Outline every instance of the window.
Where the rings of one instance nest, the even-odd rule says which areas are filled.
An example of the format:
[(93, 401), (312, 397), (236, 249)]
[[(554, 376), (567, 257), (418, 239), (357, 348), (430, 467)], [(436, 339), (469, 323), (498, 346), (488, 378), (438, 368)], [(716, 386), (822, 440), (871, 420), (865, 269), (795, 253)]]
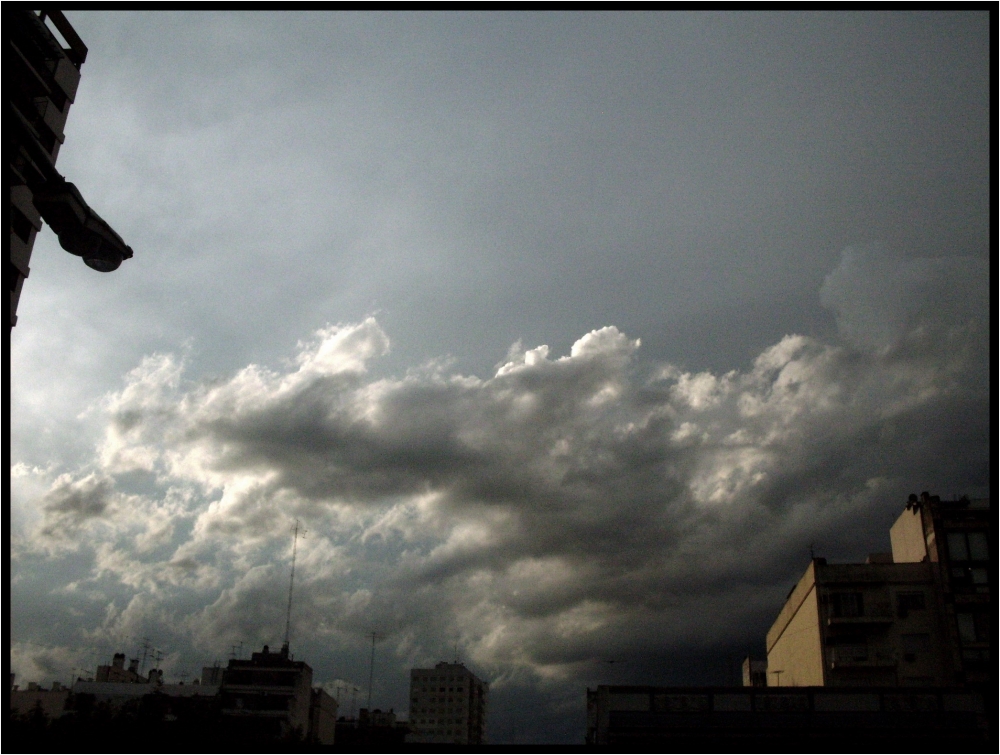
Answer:
[(905, 619), (909, 611), (920, 610), (925, 610), (925, 596), (923, 592), (901, 592), (897, 594), (897, 602), (898, 616)]
[(987, 535), (985, 532), (968, 532), (968, 540), (970, 559), (975, 560), (984, 561), (989, 559)]
[(980, 531), (971, 532), (947, 532), (948, 553), (952, 561), (985, 561), (989, 559), (987, 533)]
[(917, 634), (904, 634), (901, 636), (904, 656), (904, 660), (908, 662), (915, 662), (919, 656), (927, 652), (930, 645), (930, 635), (925, 633)]
[(956, 616), (960, 641), (964, 643), (987, 642), (990, 638), (989, 615), (985, 613), (958, 613)]
[(949, 557), (955, 561), (967, 561), (969, 557), (968, 546), (965, 533), (957, 532), (948, 532), (947, 538)]
[(849, 618), (860, 617), (864, 615), (863, 597), (862, 593), (853, 592), (849, 593), (835, 593), (831, 594), (832, 615), (837, 618)]
[(976, 637), (974, 615), (966, 613), (959, 613), (957, 617), (959, 635), (961, 642), (976, 642)]

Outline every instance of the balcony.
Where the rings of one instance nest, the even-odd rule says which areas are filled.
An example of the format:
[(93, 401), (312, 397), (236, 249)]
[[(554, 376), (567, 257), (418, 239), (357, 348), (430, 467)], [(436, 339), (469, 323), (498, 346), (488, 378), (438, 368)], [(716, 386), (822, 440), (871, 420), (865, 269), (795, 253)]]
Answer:
[(854, 614), (843, 613), (839, 615), (830, 614), (827, 618), (827, 625), (874, 624), (892, 624), (896, 619), (890, 603), (878, 603), (864, 606), (864, 610)]
[(847, 645), (827, 648), (827, 660), (831, 669), (856, 668), (891, 668), (897, 665), (895, 654), (890, 651), (872, 648), (864, 645)]

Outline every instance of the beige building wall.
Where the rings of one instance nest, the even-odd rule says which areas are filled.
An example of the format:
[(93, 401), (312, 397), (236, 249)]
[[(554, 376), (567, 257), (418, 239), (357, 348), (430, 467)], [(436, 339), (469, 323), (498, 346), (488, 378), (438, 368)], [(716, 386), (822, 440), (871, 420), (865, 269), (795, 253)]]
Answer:
[(923, 561), (928, 557), (921, 511), (917, 509), (908, 509), (903, 512), (890, 529), (890, 536), (894, 563), (909, 563)]
[(815, 580), (815, 562), (812, 562), (793, 590), (767, 635), (767, 686), (820, 686), (824, 684), (824, 666), (820, 628), (820, 615)]

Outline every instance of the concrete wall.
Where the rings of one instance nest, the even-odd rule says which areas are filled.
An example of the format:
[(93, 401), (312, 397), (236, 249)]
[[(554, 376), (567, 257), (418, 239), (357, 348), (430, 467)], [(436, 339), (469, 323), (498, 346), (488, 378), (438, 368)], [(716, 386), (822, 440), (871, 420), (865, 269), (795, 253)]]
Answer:
[(892, 546), (893, 562), (900, 563), (921, 562), (927, 558), (927, 551), (921, 510), (915, 509), (908, 509), (903, 512), (890, 529), (890, 537)]
[(56, 718), (61, 716), (65, 711), (66, 702), (70, 693), (67, 688), (48, 690), (43, 689), (15, 690), (11, 692), (10, 703), (11, 713), (28, 714), (39, 708), (48, 718)]
[(820, 629), (820, 615), (815, 580), (816, 565), (813, 561), (793, 590), (767, 635), (767, 652), (768, 686), (820, 686), (824, 684), (824, 665)]

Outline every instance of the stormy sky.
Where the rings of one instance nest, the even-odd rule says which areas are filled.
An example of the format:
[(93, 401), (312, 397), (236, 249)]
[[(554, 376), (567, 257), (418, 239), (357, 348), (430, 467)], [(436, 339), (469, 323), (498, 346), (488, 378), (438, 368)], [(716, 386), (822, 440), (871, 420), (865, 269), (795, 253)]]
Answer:
[(989, 15), (985, 14), (433, 14), (69, 13), (90, 51), (57, 165), (136, 251), (114, 274), (98, 274), (61, 250), (48, 228), (38, 236), (10, 345), (11, 663), (20, 680), (61, 681), (149, 638), (164, 654), (165, 677), (190, 680), (202, 666), (283, 638), (294, 521), (301, 522), (291, 649), (331, 691), (348, 683), (367, 695), (369, 632), (379, 631), (372, 704), (407, 716), (408, 669), (458, 657), (491, 684), (491, 741), (582, 741), (585, 687), (603, 683), (728, 683), (739, 654), (763, 651), (763, 636), (811, 552), (847, 562), (888, 548), (888, 528), (910, 492), (990, 495)]

